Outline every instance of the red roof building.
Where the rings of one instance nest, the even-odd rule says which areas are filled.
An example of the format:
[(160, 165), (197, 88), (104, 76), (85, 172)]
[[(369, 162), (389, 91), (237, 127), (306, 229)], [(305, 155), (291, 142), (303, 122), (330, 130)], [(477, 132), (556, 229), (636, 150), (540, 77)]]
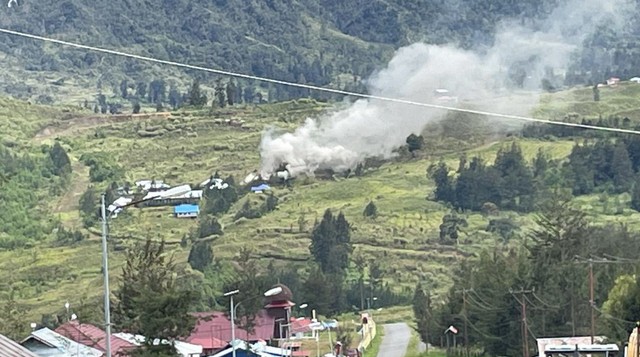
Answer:
[[(58, 327), (55, 332), (68, 338), (76, 342), (102, 351), (106, 351), (106, 332), (95, 326), (88, 324), (82, 324), (75, 320), (74, 321), (70, 321)], [(112, 335), (111, 338), (111, 348), (113, 356), (125, 356), (127, 352), (137, 347), (137, 346), (125, 340)]]
[[(290, 308), (295, 305), (292, 301), (292, 294), (289, 288), (279, 283), (276, 287), (282, 287), (282, 292), (276, 295), (266, 298), (265, 305), (265, 309), (259, 312), (254, 322), (253, 332), (251, 334), (236, 324), (235, 329), (235, 338), (251, 342), (255, 342), (261, 340), (268, 341), (274, 339), (286, 337), (285, 327), (290, 316)], [(193, 314), (197, 319), (196, 326), (187, 341), (191, 343), (198, 344), (203, 346), (203, 352), (210, 353), (218, 351), (226, 347), (228, 343), (232, 340), (231, 331), (231, 322), (226, 313), (220, 312), (202, 312)]]
[[(198, 336), (217, 339), (225, 342), (225, 346), (231, 339), (231, 322), (226, 313), (218, 312), (203, 312), (193, 314), (197, 319), (195, 329), (187, 341), (191, 343), (191, 339)], [(242, 339), (248, 341), (271, 340), (275, 319), (264, 310), (259, 312), (254, 323), (254, 330), (252, 334), (235, 324), (235, 335), (236, 339)]]

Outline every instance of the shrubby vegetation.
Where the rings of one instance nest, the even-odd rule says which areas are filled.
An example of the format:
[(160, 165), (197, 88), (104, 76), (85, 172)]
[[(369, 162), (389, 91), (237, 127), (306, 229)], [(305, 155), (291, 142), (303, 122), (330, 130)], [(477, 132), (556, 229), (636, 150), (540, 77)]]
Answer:
[(41, 204), (42, 199), (62, 191), (68, 182), (68, 177), (71, 172), (70, 162), (65, 150), (58, 142), (52, 147), (44, 147), (42, 153), (34, 154), (24, 153), (20, 155), (4, 147), (0, 146), (0, 191), (0, 201), (4, 208), (4, 213), (0, 217), (0, 248), (11, 249), (28, 245), (35, 241), (44, 239), (50, 235), (56, 225), (50, 217), (49, 213)]

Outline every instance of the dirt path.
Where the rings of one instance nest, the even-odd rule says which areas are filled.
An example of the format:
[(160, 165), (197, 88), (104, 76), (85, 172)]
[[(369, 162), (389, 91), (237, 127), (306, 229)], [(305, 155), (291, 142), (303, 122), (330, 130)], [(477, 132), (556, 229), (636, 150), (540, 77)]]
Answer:
[(84, 165), (79, 161), (72, 161), (72, 175), (70, 184), (65, 193), (56, 200), (53, 204), (53, 213), (60, 216), (63, 225), (68, 228), (79, 228), (82, 224), (78, 213), (79, 205), (79, 199), (86, 190), (89, 185), (89, 168)]
[(104, 115), (98, 115), (75, 118), (50, 124), (39, 131), (34, 138), (37, 140), (42, 140), (50, 138), (54, 136), (61, 136), (69, 134), (76, 131), (84, 130), (114, 123), (124, 122), (134, 120), (144, 120), (158, 118), (169, 118), (172, 114), (169, 112), (160, 112), (156, 113), (126, 114)]

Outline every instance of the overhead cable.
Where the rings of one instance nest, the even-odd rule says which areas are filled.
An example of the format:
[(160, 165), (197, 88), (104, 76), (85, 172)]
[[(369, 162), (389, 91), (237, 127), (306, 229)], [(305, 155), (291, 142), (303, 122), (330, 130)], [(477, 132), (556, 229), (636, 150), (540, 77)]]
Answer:
[(359, 93), (336, 89), (274, 79), (270, 78), (211, 68), (179, 62), (166, 60), (98, 47), (67, 41), (52, 38), (4, 28), (0, 28), (0, 33), (52, 43), (81, 49), (150, 62), (195, 70), (233, 77), (259, 81), (293, 87), (363, 98), (436, 109), (500, 118), (577, 128), (629, 134), (636, 134), (640, 135), (640, 131), (630, 129), (612, 128), (586, 124), (565, 122), (515, 115), (452, 107), (397, 98)]

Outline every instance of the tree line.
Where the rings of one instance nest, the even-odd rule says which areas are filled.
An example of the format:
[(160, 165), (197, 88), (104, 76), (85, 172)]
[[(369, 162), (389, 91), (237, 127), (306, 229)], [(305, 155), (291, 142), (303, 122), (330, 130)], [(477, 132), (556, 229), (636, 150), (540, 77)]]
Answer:
[(434, 180), (436, 187), (432, 195), (435, 200), (448, 203), (456, 210), (484, 211), (495, 205), (499, 209), (530, 212), (540, 203), (549, 198), (550, 190), (554, 188), (570, 188), (575, 196), (597, 193), (613, 194), (628, 193), (632, 196), (631, 208), (640, 209), (640, 186), (637, 182), (640, 166), (640, 138), (633, 136), (619, 138), (595, 138), (577, 142), (566, 159), (553, 160), (543, 151), (539, 151), (531, 163), (527, 163), (518, 144), (514, 142), (508, 147), (499, 148), (493, 164), (486, 164), (481, 157), (473, 157), (469, 161), (465, 155), (460, 158), (458, 168), (452, 176), (452, 171), (444, 161), (431, 165), (427, 171), (428, 176)]
[[(546, 203), (536, 216), (534, 228), (522, 237), (524, 244), (521, 248), (512, 248), (505, 251), (490, 249), (483, 251), (477, 259), (467, 260), (454, 269), (454, 283), (444, 298), (445, 305), (431, 304), (433, 295), (428, 285), (417, 285), (413, 303), (418, 329), (423, 341), (439, 345), (442, 332), (452, 325), (459, 329), (459, 337), (465, 325), (469, 347), (479, 348), (485, 355), (518, 355), (522, 353), (522, 303), (527, 303), (527, 324), (530, 348), (535, 349), (535, 337), (564, 336), (589, 336), (591, 327), (590, 318), (592, 311), (596, 314), (596, 335), (604, 334), (620, 344), (625, 341), (640, 316), (635, 304), (640, 295), (635, 278), (629, 275), (637, 269), (640, 250), (639, 237), (627, 227), (618, 225), (597, 225), (590, 222), (585, 213), (573, 206), (567, 196), (558, 192), (556, 198)], [(589, 257), (609, 264), (594, 264), (595, 304), (591, 306), (589, 292)]]

